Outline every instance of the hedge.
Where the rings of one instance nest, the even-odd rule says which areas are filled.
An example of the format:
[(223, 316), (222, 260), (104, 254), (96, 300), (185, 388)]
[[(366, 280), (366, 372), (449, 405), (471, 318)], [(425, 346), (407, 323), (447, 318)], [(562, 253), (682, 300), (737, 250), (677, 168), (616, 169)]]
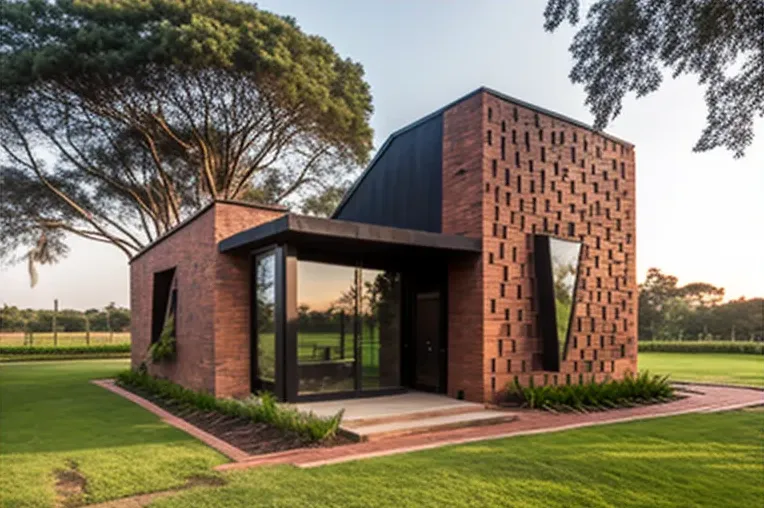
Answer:
[(109, 344), (108, 345), (74, 346), (0, 346), (0, 356), (26, 355), (43, 356), (72, 356), (85, 355), (108, 354), (130, 354), (130, 344)]
[(28, 355), (24, 354), (4, 355), (0, 355), (0, 363), (28, 362), (29, 361), (54, 361), (77, 360), (110, 359), (121, 359), (130, 358), (129, 353), (93, 353), (91, 354), (72, 354), (50, 355), (40, 354), (42, 355), (32, 354)]
[(639, 352), (660, 352), (683, 353), (726, 353), (749, 354), (764, 354), (764, 343), (758, 342), (709, 341), (643, 341), (639, 343)]

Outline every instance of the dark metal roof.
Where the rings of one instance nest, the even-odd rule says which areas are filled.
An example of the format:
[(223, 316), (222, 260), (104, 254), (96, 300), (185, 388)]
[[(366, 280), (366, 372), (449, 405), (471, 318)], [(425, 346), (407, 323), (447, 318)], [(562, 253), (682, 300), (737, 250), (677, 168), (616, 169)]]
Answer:
[(288, 242), (309, 247), (320, 247), (345, 252), (386, 252), (401, 254), (409, 247), (420, 250), (428, 250), (459, 253), (481, 253), (483, 243), (478, 239), (455, 235), (450, 235), (339, 220), (297, 215), (291, 213), (269, 222), (236, 234), (219, 242), (218, 247), (220, 252), (247, 251), (275, 243)]
[(630, 146), (634, 145), (619, 138), (597, 130), (585, 123), (564, 115), (532, 104), (483, 86), (449, 103), (435, 111), (390, 134), (366, 168), (343, 197), (340, 203), (330, 217), (336, 217), (345, 205), (360, 183), (389, 147), (393, 140), (399, 136), (442, 114), (447, 110), (462, 102), (467, 100), (480, 93), (487, 93), (501, 99), (531, 110), (560, 120), (596, 133), (612, 141)]

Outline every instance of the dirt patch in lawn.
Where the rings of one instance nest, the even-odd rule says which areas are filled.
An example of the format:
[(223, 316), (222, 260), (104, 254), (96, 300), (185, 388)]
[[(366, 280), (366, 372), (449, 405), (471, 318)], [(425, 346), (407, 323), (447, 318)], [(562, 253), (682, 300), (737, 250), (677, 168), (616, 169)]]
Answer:
[(340, 435), (318, 442), (314, 442), (294, 432), (282, 430), (263, 422), (254, 422), (250, 419), (228, 416), (216, 412), (202, 411), (187, 405), (159, 398), (152, 394), (124, 385), (119, 385), (124, 389), (132, 392), (146, 399), (192, 425), (234, 446), (250, 455), (258, 455), (302, 448), (316, 448), (336, 446), (352, 443), (352, 440)]
[(67, 463), (67, 468), (55, 471), (56, 481), (55, 489), (56, 491), (56, 506), (61, 507), (71, 507), (81, 505), (84, 498), (87, 482), (85, 477), (79, 472), (76, 462), (69, 460)]

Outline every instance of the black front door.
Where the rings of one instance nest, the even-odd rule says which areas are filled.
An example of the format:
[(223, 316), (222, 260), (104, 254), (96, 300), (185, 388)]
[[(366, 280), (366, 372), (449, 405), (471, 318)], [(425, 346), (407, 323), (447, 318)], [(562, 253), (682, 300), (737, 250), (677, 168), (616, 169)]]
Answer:
[(440, 295), (436, 292), (429, 293), (417, 293), (416, 298), (414, 336), (415, 360), (414, 387), (418, 389), (433, 391), (441, 391), (439, 362), (440, 354)]

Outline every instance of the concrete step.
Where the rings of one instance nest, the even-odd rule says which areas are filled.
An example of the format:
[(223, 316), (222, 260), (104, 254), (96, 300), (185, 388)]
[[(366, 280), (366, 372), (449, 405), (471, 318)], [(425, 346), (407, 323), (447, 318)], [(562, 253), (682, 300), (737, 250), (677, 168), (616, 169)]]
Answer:
[(364, 418), (356, 418), (349, 420), (344, 420), (342, 426), (347, 429), (355, 429), (369, 426), (373, 426), (397, 422), (404, 422), (414, 420), (419, 420), (438, 417), (455, 415), (485, 411), (485, 406), (478, 404), (462, 404), (464, 405), (434, 408), (430, 408), (422, 410), (405, 412), (401, 412), (397, 414)]
[(367, 425), (352, 428), (342, 425), (342, 429), (345, 434), (359, 441), (372, 441), (423, 433), (459, 428), (488, 425), (511, 422), (517, 418), (515, 414), (503, 411), (481, 410), (434, 416), (416, 419), (407, 419)]

